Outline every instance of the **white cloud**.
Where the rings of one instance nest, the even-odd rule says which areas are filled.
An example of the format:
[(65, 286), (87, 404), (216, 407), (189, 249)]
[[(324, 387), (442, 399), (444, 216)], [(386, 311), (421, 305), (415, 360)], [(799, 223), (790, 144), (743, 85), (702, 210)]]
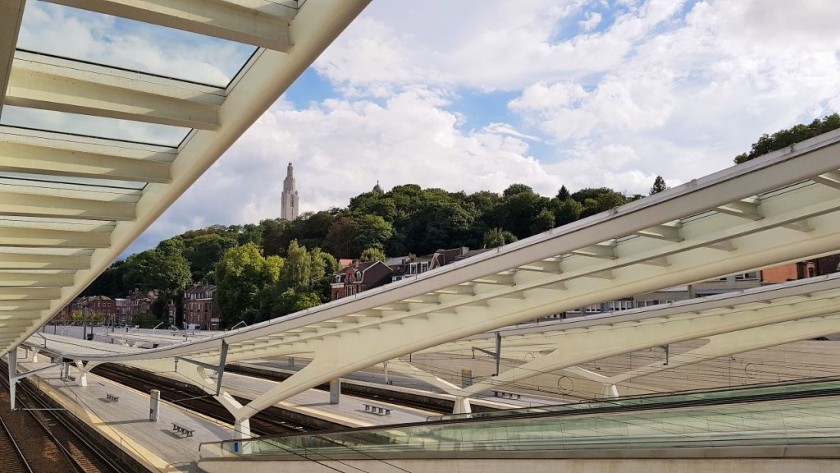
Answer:
[(384, 189), (407, 183), (471, 192), (482, 190), (501, 191), (513, 182), (524, 182), (547, 195), (555, 194), (563, 179), (549, 173), (529, 152), (528, 138), (509, 124), (497, 123), (476, 131), (463, 131), (458, 127), (459, 116), (440, 108), (447, 104), (446, 94), (422, 87), (404, 90), (382, 104), (367, 100), (329, 100), (302, 110), (295, 110), (282, 101), (273, 107), (153, 226), (139, 246), (153, 244), (163, 237), (210, 224), (254, 223), (262, 219), (279, 217), (281, 192), (286, 162), (293, 162), (303, 212), (346, 206), (350, 197), (372, 189), (378, 179)]
[(580, 25), (583, 31), (587, 32), (591, 31), (599, 25), (602, 19), (602, 17), (600, 13), (593, 11), (588, 13), (585, 20), (579, 22)]
[[(597, 185), (645, 194), (658, 174), (672, 186), (726, 167), (760, 135), (840, 110), (840, 11), (832, 0), (802, 0), (793, 8), (782, 2), (638, 0), (523, 0), (515, 3), (499, 0), (423, 1), (375, 1), (316, 62), (315, 69), (334, 86), (330, 99), (315, 101), (300, 109), (281, 100), (154, 226), (157, 238), (201, 225), (250, 222), (279, 215), (280, 189), (287, 161), (294, 161), (305, 211), (346, 205), (348, 198), (372, 187), (378, 178), (384, 188), (409, 182), (453, 190), (501, 190), (516, 181), (552, 196), (561, 183), (572, 189)], [(236, 47), (201, 48), (187, 40), (184, 48), (169, 48), (165, 31), (115, 23), (110, 18), (29, 1), (20, 41), (52, 52), (170, 75), (192, 74), (218, 81), (230, 76), (230, 65), (242, 62)], [(487, 115), (479, 99), (467, 105), (465, 98), (493, 91), (513, 96), (506, 114)]]

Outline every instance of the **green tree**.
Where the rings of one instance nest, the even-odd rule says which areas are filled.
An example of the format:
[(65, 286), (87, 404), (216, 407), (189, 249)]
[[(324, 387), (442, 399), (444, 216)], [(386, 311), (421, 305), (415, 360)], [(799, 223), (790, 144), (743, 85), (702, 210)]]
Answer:
[(606, 187), (599, 188), (586, 188), (576, 192), (571, 195), (572, 199), (583, 204), (583, 209), (579, 217), (584, 218), (622, 205), (627, 202), (626, 197), (622, 194)]
[(132, 288), (127, 285), (125, 278), (125, 274), (127, 267), (124, 260), (118, 260), (101, 274), (83, 291), (82, 296), (103, 295), (112, 298), (125, 298)]
[(312, 286), (311, 272), (312, 266), (310, 256), (306, 247), (298, 244), (297, 240), (293, 240), (290, 244), (287, 253), (286, 261), (282, 272), (280, 276), (280, 287), (285, 290), (289, 289), (300, 292), (309, 291)]
[(557, 196), (556, 197), (557, 200), (562, 201), (569, 199), (571, 196), (570, 192), (569, 192), (565, 186), (566, 185), (562, 185), (558, 192)]
[(221, 259), (225, 251), (230, 248), (237, 246), (237, 239), (235, 236), (217, 233), (206, 233), (192, 238), (186, 239), (181, 237), (185, 244), (184, 256), (188, 261), (193, 282), (213, 282), (208, 279), (215, 266)]
[(162, 318), (164, 310), (168, 302), (173, 301), (178, 309), (176, 316), (176, 324), (180, 324), (182, 316), (180, 302), (183, 290), (192, 280), (189, 265), (183, 254), (184, 248), (183, 242), (179, 237), (161, 241), (156, 248), (132, 255), (126, 260), (124, 278), (127, 286), (147, 291), (157, 291), (159, 297), (153, 306), (156, 317)]
[(552, 201), (552, 208), (555, 218), (555, 225), (560, 226), (573, 222), (579, 219), (583, 210), (583, 204), (570, 198), (561, 201), (555, 200)]
[(323, 251), (319, 248), (314, 248), (310, 253), (311, 267), (310, 276), (312, 280), (311, 288), (318, 294), (322, 302), (327, 302), (330, 298), (330, 285), (333, 276), (340, 268), (340, 266), (335, 258), (330, 254)]
[(229, 249), (215, 268), (218, 302), (221, 313), (221, 326), (228, 328), (243, 320), (248, 323), (256, 322), (260, 313), (261, 293), (268, 287), (278, 285), (279, 274), (283, 271), (280, 257), (273, 256), (268, 259), (264, 258), (256, 244), (250, 242), (243, 245)]
[(484, 234), (483, 238), (484, 248), (493, 248), (517, 241), (516, 236), (510, 232), (499, 228), (494, 228), (489, 230)]
[(772, 135), (764, 134), (757, 141), (751, 145), (750, 151), (736, 156), (734, 160), (737, 165), (773, 151), (785, 148), (794, 144), (830, 131), (840, 128), (840, 114), (835, 113), (820, 119), (816, 119), (807, 125), (803, 124), (796, 125), (791, 128), (778, 131)]
[(359, 259), (364, 262), (368, 262), (383, 261), (383, 262), (387, 259), (385, 253), (380, 248), (372, 247), (370, 248), (366, 248), (362, 253)]
[(374, 247), (383, 248), (394, 235), (393, 226), (378, 215), (360, 215), (358, 216), (343, 216), (335, 220), (331, 226), (326, 238), (326, 242), (333, 254), (340, 258), (352, 258), (358, 256), (366, 248)]
[(534, 218), (530, 227), (531, 233), (532, 235), (547, 231), (555, 227), (555, 216), (549, 209), (543, 208)]
[(662, 177), (658, 175), (655, 180), (650, 190), (649, 195), (653, 195), (668, 189), (667, 185)]
[(535, 225), (539, 227), (545, 224), (545, 221), (539, 222), (535, 221), (542, 210), (550, 207), (550, 200), (534, 192), (530, 187), (520, 184), (514, 184), (504, 191), (502, 201), (497, 205), (489, 222), (491, 228), (496, 227), (503, 228), (511, 232), (518, 238), (524, 238), (534, 234), (531, 228)]

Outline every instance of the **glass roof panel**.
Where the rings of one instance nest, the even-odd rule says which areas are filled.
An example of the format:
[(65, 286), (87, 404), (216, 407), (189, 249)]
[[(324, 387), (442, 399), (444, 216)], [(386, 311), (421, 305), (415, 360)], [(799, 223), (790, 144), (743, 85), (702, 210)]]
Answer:
[(90, 116), (45, 110), (24, 108), (6, 105), (0, 118), (0, 124), (19, 127), (111, 139), (176, 147), (181, 143), (191, 130), (190, 128), (178, 127), (125, 120)]
[(15, 216), (0, 216), (0, 227), (13, 228), (22, 228), (52, 230), (74, 231), (87, 232), (104, 232), (113, 231), (116, 224), (113, 222), (106, 222), (97, 220), (75, 219), (51, 218), (47, 220), (37, 217)]
[(226, 87), (254, 52), (257, 47), (188, 32), (39, 1), (27, 0), (18, 42), (18, 48), (89, 62), (221, 87)]
[(56, 183), (73, 184), (106, 189), (111, 188), (133, 190), (142, 190), (148, 184), (145, 182), (140, 182), (104, 179), (99, 179), (79, 177), (46, 175), (11, 172), (0, 172), (0, 180), (9, 179), (31, 181), (41, 183)]
[(30, 194), (62, 196), (70, 198), (77, 198), (110, 201), (131, 202), (136, 202), (142, 194), (139, 190), (113, 187), (82, 185), (59, 180), (48, 181), (8, 178), (0, 175), (0, 188), (7, 190), (19, 190)]

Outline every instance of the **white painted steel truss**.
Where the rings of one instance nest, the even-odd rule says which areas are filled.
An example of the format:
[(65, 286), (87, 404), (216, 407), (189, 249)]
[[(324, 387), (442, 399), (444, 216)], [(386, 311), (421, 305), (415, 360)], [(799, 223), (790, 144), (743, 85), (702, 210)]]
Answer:
[[(840, 132), (834, 132), (627, 205), (419, 276), (416, 280), (398, 282), (345, 299), (200, 342), (118, 356), (79, 356), (88, 360), (122, 362), (158, 371), (173, 371), (173, 356), (183, 356), (209, 364), (218, 363), (223, 339), (227, 346), (227, 362), (272, 356), (305, 354), (313, 361), (284, 382), (244, 406), (229, 402), (240, 434), (247, 435), (247, 419), (255, 413), (287, 397), (362, 368), (459, 339), (550, 314), (628, 296), (837, 251), (840, 241), (840, 191), (832, 179), (840, 165)], [(764, 324), (751, 306), (729, 317), (730, 308), (720, 309), (712, 315), (672, 321), (663, 316), (641, 324), (633, 321), (615, 323), (616, 330), (577, 327), (564, 333), (579, 350), (563, 350), (542, 362), (554, 367), (573, 366), (593, 356), (607, 356), (600, 341), (589, 346), (587, 332), (611, 334), (608, 339), (618, 354), (660, 344), (752, 328)], [(190, 376), (209, 391), (213, 388), (199, 366)], [(801, 318), (786, 311), (776, 322)], [(462, 393), (467, 396), (486, 388), (478, 386)], [(668, 337), (656, 335), (662, 327), (668, 327)], [(771, 311), (773, 303), (760, 306)]]
[[(444, 353), (469, 357), (474, 348), (495, 352), (497, 332), (501, 339), (500, 358), (521, 360), (524, 353), (531, 360), (465, 388), (453, 385), (405, 361), (389, 362), (389, 370), (424, 380), (461, 400), (456, 406), (457, 412), (469, 412), (467, 399), (479, 393), (545, 373), (564, 369), (604, 385), (606, 395), (618, 396), (617, 385), (640, 376), (720, 357), (832, 334), (840, 332), (840, 273), (831, 275), (650, 307), (545, 324), (506, 329), (493, 333), (487, 333), (431, 347), (418, 353)], [(708, 343), (689, 351), (670, 357), (667, 365), (657, 362), (610, 377), (581, 368), (576, 365), (653, 347), (690, 340), (706, 338)]]
[[(0, 356), (22, 342), (84, 289), (98, 275), (171, 204), (286, 90), (291, 84), (366, 6), (369, 0), (308, 0), (303, 2), (279, 0), (53, 0), (59, 4), (257, 46), (254, 53), (227, 87), (215, 87), (21, 50), (16, 47), (25, 4), (25, 0), (0, 0), (0, 114), (4, 105), (190, 128), (181, 145), (170, 147), (0, 125)], [(129, 183), (122, 186), (112, 184), (117, 181)]]

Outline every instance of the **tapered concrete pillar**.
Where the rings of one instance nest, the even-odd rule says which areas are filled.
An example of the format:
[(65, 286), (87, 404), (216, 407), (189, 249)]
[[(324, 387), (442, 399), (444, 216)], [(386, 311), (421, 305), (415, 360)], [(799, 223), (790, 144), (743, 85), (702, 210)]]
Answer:
[(234, 426), (234, 438), (241, 439), (246, 439), (251, 438), (250, 427), (250, 418), (236, 418)]
[(341, 383), (340, 378), (330, 380), (330, 404), (339, 404), (340, 399)]
[(160, 411), (160, 390), (150, 390), (150, 403), (149, 420), (156, 423), (159, 419)]
[(459, 396), (455, 398), (455, 402), (453, 410), (453, 414), (471, 413), (471, 408), (470, 399), (467, 397), (461, 397)]
[(15, 378), (17, 365), (17, 348), (14, 348), (8, 352), (8, 377), (9, 381), (10, 401), (11, 410), (15, 410), (16, 406), (16, 389), (17, 379)]
[(81, 361), (77, 361), (76, 366), (79, 371), (77, 382), (78, 386), (83, 387), (88, 386), (87, 377), (87, 372), (88, 370)]

